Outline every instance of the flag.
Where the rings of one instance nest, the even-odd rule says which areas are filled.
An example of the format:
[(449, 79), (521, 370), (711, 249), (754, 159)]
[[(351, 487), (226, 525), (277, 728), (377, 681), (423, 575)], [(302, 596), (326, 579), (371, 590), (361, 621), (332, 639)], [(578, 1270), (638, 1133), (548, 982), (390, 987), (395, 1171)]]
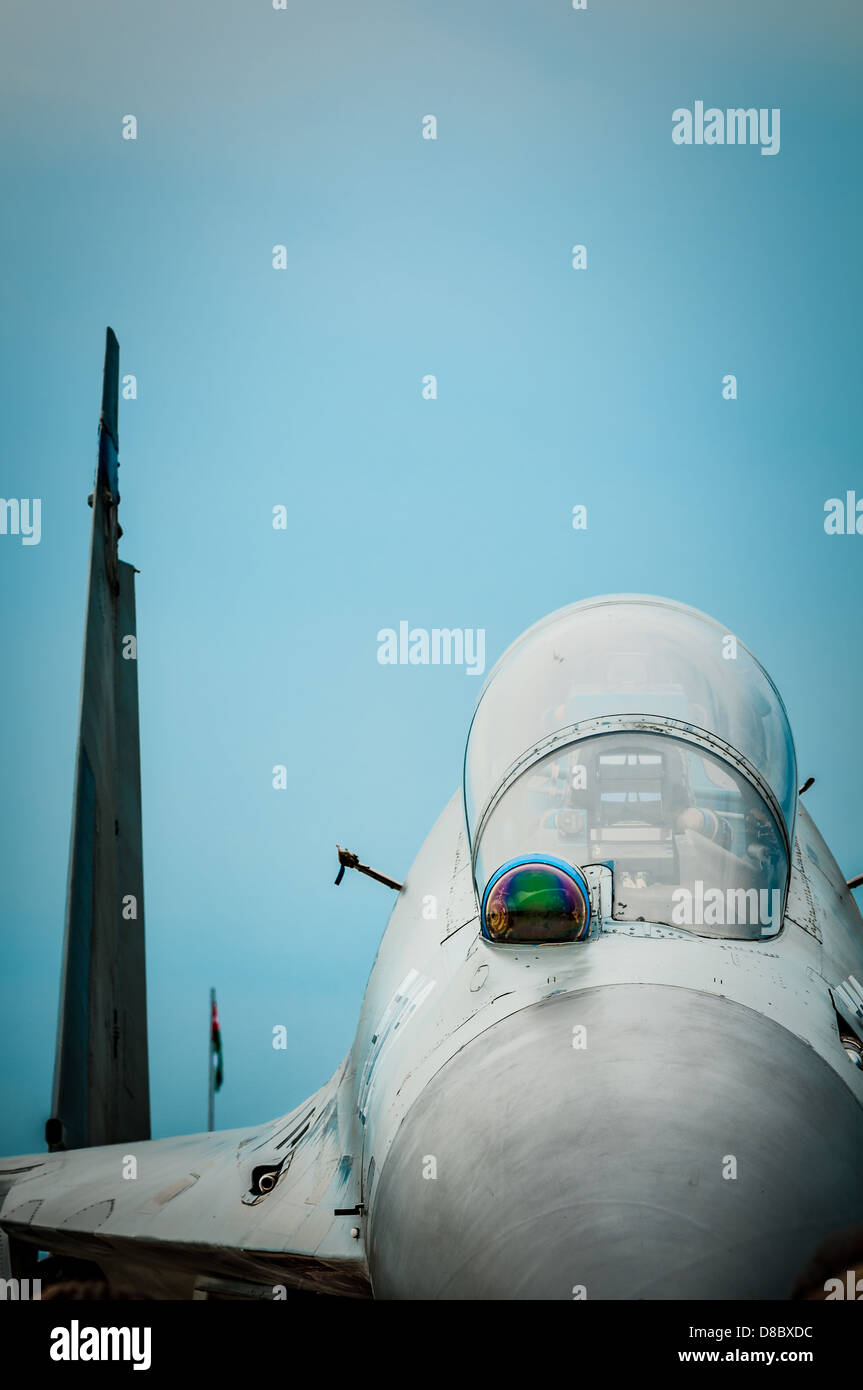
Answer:
[(215, 995), (213, 995), (211, 1006), (211, 1066), (215, 1058), (215, 1090), (217, 1091), (221, 1088), (223, 1080), (223, 1058), (220, 1025)]

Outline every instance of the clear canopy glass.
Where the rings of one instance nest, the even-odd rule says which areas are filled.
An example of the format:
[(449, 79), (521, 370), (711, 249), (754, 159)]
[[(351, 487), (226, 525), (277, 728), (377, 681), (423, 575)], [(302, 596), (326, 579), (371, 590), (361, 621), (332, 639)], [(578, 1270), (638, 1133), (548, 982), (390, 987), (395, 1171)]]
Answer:
[[(702, 755), (634, 749), (633, 757), (665, 757), (664, 788), (678, 787), (664, 810), (666, 835), (701, 835), (695, 812), (724, 814), (720, 848), (725, 848), (730, 826), (737, 865), (726, 863), (717, 881), (734, 889), (775, 885), (782, 861), (770, 839), (771, 872), (750, 882), (745, 871), (757, 799), (780, 840), (779, 819), (792, 842), (797, 794), (796, 757), (785, 708), (769, 676), (745, 646), (717, 622), (694, 609), (669, 600), (632, 595), (591, 599), (560, 610), (533, 626), (510, 647), (490, 673), (472, 721), (465, 756), (465, 803), (479, 892), (506, 857), (505, 844), (517, 855), (543, 849), (543, 840), (527, 843), (523, 822), (510, 835), (503, 830), (503, 821), (522, 822), (515, 802), (528, 796), (527, 783), (515, 790), (527, 770), (562, 749), (603, 732), (593, 721), (609, 719), (608, 734), (632, 731), (710, 744)], [(688, 807), (694, 824), (678, 826), (673, 820)], [(610, 801), (587, 830), (611, 829), (602, 823)], [(762, 790), (755, 795), (759, 779), (775, 799), (777, 815)], [(548, 853), (560, 852), (560, 843), (545, 837)], [(625, 785), (620, 793), (640, 797), (639, 787)], [(580, 807), (559, 802), (557, 811), (574, 812)], [(675, 846), (688, 865), (686, 843)], [(534, 771), (540, 780), (556, 774)], [(579, 854), (571, 862), (591, 862)], [(690, 881), (683, 872), (676, 884)]]
[(699, 746), (662, 734), (605, 732), (564, 747), (531, 764), (499, 797), (483, 825), (474, 868), (478, 891), (519, 856), (550, 857), (578, 867), (601, 862), (613, 866), (613, 918), (627, 922), (644, 921), (682, 927), (699, 935), (759, 939), (777, 934), (781, 926), (788, 871), (786, 846), (773, 814), (756, 787), (731, 766)]
[(625, 714), (667, 716), (717, 735), (756, 768), (773, 792), (791, 834), (796, 806), (796, 759), (786, 711), (774, 684), (750, 651), (709, 616), (671, 600), (630, 595), (590, 599), (559, 610), (526, 630), (495, 664), (482, 691), (469, 732), (465, 758), (465, 800), (472, 839), (481, 816), (515, 762), (550, 735), (593, 717)]

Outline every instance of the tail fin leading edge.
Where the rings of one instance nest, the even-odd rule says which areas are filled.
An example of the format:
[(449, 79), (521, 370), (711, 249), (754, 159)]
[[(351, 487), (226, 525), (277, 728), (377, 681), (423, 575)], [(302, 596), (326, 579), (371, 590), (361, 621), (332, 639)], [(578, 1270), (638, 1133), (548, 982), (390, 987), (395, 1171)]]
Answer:
[(134, 567), (118, 560), (118, 429), (119, 345), (111, 328), (107, 330), (97, 473), (92, 496), (93, 513), (85, 639), (52, 1115), (46, 1126), (46, 1139), (51, 1150), (147, 1139), (150, 1133), (146, 1006), (144, 918)]

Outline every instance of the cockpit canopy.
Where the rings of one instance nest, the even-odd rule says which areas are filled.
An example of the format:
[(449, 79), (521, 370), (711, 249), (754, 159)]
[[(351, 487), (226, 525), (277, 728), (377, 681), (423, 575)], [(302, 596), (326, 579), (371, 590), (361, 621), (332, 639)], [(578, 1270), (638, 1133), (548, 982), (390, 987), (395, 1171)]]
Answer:
[(532, 627), (509, 648), (490, 674), (471, 725), (465, 760), (465, 801), (478, 895), (509, 860), (528, 855), (550, 856), (577, 866), (605, 861), (614, 863), (615, 918), (676, 924), (701, 934), (755, 938), (774, 934), (781, 926), (796, 805), (796, 760), (786, 712), (776, 689), (751, 652), (713, 620), (685, 606), (664, 599), (618, 596), (586, 601), (561, 610)]

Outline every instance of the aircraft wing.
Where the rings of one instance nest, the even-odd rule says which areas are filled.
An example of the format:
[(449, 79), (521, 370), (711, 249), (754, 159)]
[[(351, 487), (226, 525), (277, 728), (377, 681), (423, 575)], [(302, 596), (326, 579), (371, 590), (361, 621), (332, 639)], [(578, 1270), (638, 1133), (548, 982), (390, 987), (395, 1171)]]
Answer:
[(360, 1156), (352, 1152), (353, 1114), (349, 1058), (325, 1086), (288, 1115), (259, 1127), (160, 1140), (63, 1151), (0, 1160), (0, 1225), (12, 1241), (26, 1242), (39, 1249), (98, 1262), (113, 1287), (126, 1287), (158, 1297), (188, 1297), (200, 1276), (358, 1297), (369, 1296), (368, 1275), (360, 1244), (350, 1233), (360, 1219), (350, 1214), (360, 1201)]

